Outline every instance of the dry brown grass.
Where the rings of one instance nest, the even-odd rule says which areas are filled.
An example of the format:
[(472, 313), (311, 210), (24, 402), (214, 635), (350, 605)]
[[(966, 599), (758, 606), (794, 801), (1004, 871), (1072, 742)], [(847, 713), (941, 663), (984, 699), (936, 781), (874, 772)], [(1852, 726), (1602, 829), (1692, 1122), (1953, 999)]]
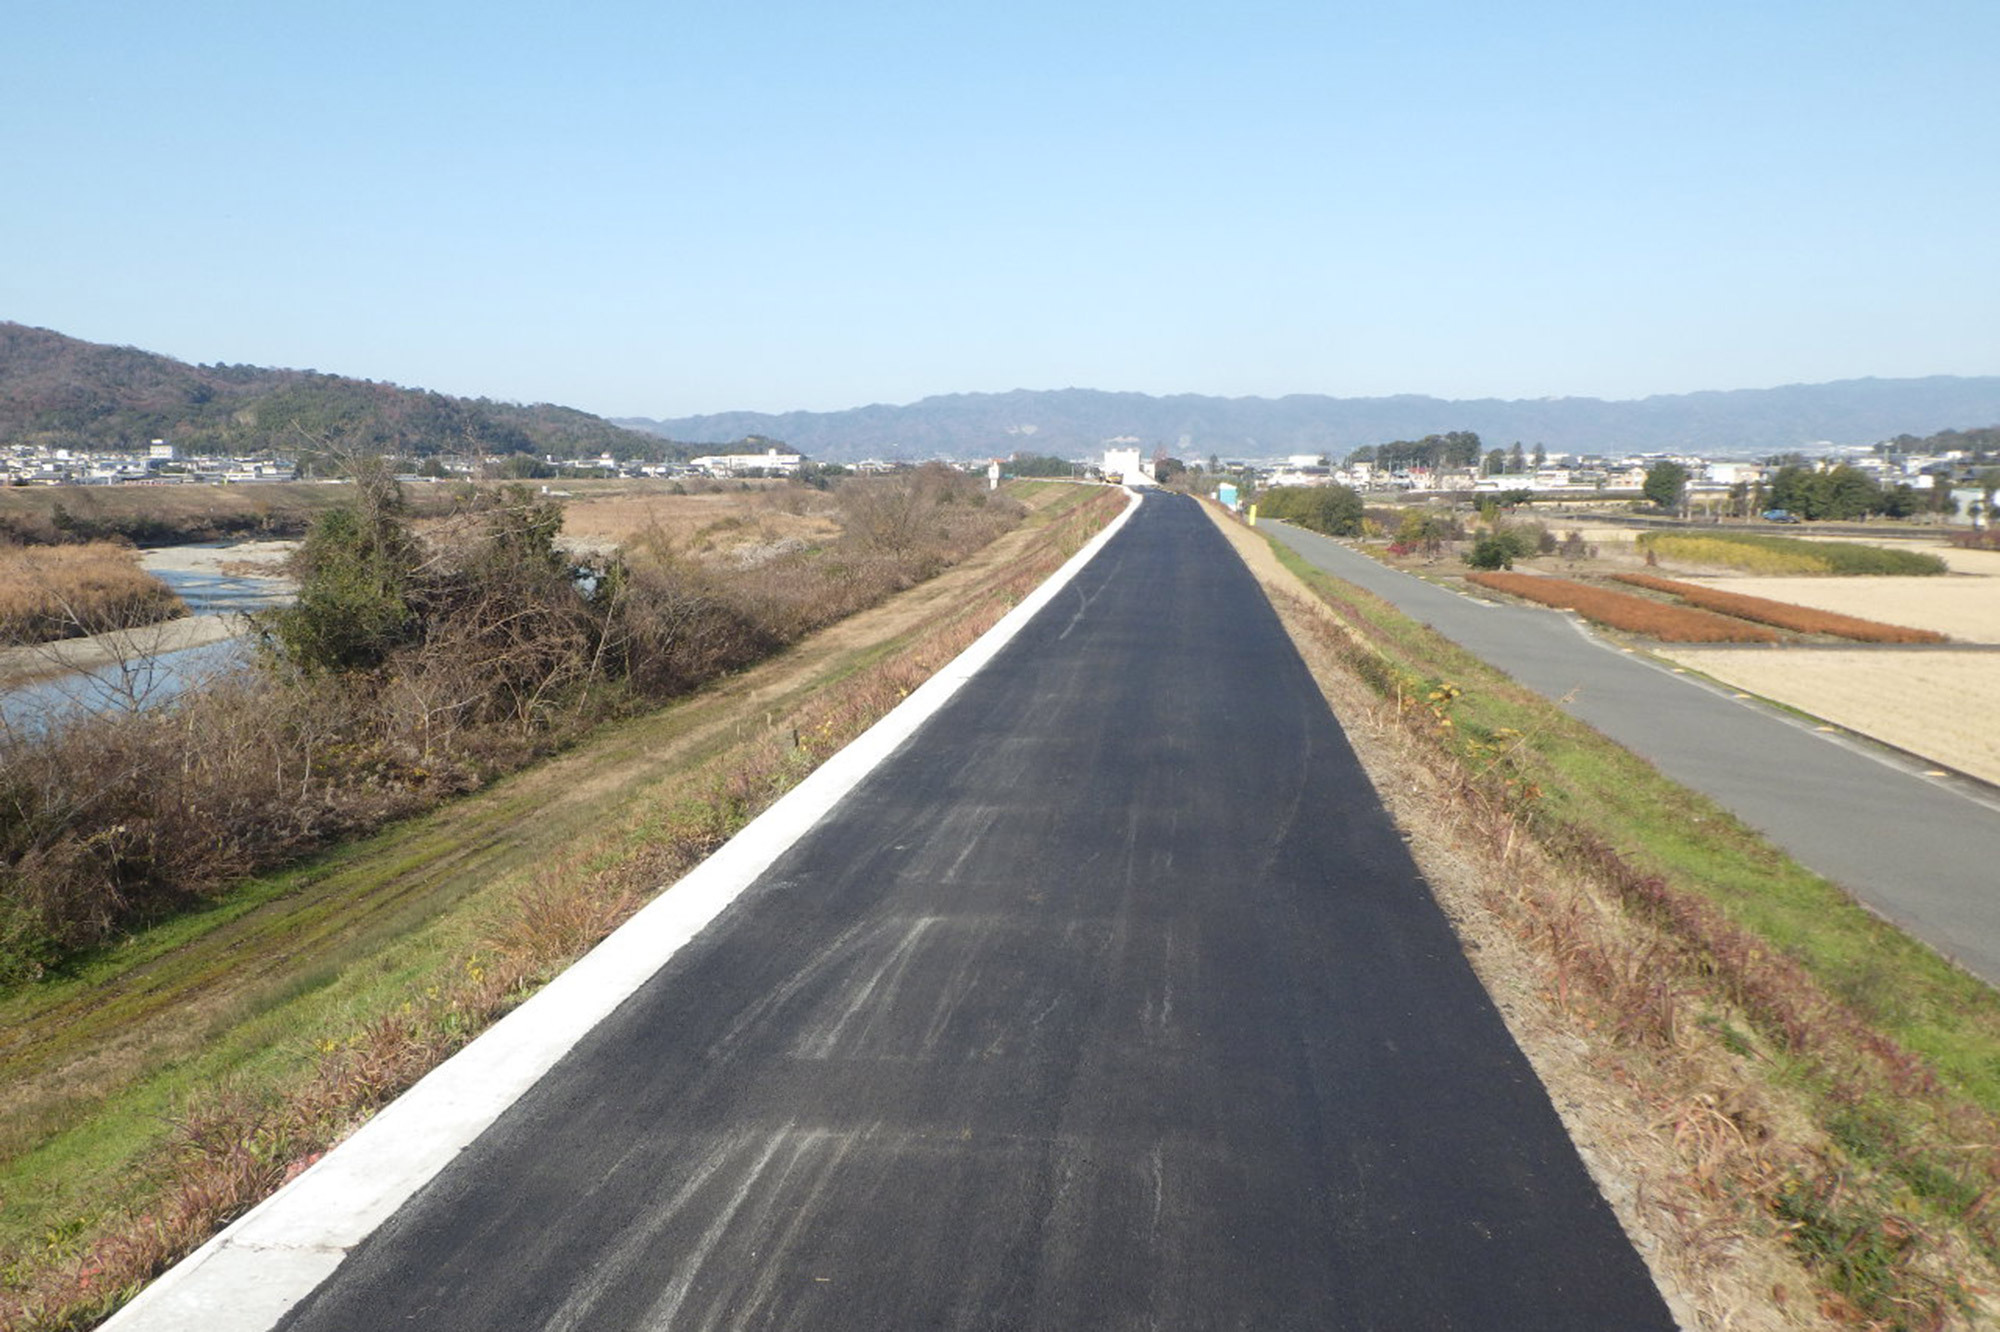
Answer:
[(786, 545), (819, 546), (838, 538), (842, 529), (837, 501), (827, 494), (798, 486), (741, 490), (721, 489), (700, 493), (637, 493), (571, 500), (565, 510), (565, 539), (575, 546), (598, 549), (642, 546), (674, 550), (704, 558), (740, 563), (756, 552)]
[(0, 546), (0, 642), (20, 644), (44, 642), (140, 626), (186, 614), (186, 608), (168, 586), (139, 567), (137, 551), (106, 541), (78, 545), (46, 547)]
[(1931, 630), (1909, 628), (1728, 591), (1708, 585), (1678, 581), (1640, 573), (1622, 573), (1611, 575), (1616, 581), (1673, 595), (1698, 607), (1803, 633), (1828, 635), (1866, 642), (1914, 644), (1944, 642), (1946, 636)]
[(1466, 575), (1469, 582), (1554, 607), (1574, 610), (1597, 623), (1668, 642), (1776, 642), (1779, 636), (1766, 629), (1729, 617), (1674, 606), (1570, 580), (1514, 573), (1474, 572)]

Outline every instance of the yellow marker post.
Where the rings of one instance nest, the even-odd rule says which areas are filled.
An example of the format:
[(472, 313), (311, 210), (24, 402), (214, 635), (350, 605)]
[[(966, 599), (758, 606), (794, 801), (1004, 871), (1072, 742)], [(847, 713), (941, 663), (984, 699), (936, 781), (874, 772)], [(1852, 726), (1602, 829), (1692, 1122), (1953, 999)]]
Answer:
[(1253, 503), (1248, 508), (1248, 525), (1254, 527), (1257, 522), (1257, 518), (1258, 506)]

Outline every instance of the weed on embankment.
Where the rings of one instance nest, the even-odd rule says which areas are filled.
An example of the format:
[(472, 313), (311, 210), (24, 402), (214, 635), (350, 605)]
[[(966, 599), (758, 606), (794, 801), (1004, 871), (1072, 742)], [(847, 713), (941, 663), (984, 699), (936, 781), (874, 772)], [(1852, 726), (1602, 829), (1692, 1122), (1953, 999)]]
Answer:
[[(1342, 669), (1401, 758), (1393, 782), (1412, 791), (1426, 832), (1468, 859), (1478, 913), (1536, 959), (1540, 1004), (1598, 1081), (1627, 1106), (1613, 1130), (1636, 1156), (1657, 1148), (1664, 1172), (1637, 1175), (1627, 1223), (1676, 1238), (1664, 1267), (1686, 1293), (1735, 1284), (1735, 1308), (1712, 1308), (1704, 1325), (1794, 1325), (1794, 1313), (1842, 1326), (1913, 1328), (1992, 1325), (2000, 1264), (2000, 997), (1784, 857), (1734, 818), (1368, 593), (1308, 568), (1281, 545), (1275, 551), (1331, 612), (1290, 617)], [(1738, 1277), (1758, 1244), (1796, 1264), (1795, 1276), (1746, 1288)]]

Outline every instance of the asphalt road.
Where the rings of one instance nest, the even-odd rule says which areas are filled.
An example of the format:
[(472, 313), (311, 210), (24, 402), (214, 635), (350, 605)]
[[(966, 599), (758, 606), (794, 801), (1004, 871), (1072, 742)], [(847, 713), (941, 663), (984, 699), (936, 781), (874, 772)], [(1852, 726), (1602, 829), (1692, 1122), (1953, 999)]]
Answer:
[(2000, 802), (1974, 782), (1953, 778), (1940, 779), (1867, 743), (1828, 736), (1794, 717), (1621, 652), (1579, 629), (1577, 620), (1557, 611), (1475, 601), (1383, 565), (1326, 537), (1280, 523), (1267, 529), (1316, 566), (1382, 597), (1529, 687), (1566, 705), (1571, 712), (1682, 783), (1704, 793), (1782, 846), (1789, 854), (1985, 980), (2000, 985)]
[(1190, 501), (1157, 496), (1000, 657), (287, 1317), (287, 1329), (492, 1329), (1670, 1328), (1673, 1322), (1486, 996), (1302, 665), (1248, 573)]

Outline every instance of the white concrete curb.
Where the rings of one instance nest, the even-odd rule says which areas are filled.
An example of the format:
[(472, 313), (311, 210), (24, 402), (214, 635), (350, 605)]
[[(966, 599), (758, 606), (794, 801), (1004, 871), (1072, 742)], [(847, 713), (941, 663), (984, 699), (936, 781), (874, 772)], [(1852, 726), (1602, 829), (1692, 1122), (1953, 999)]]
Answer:
[(953, 661), (550, 984), (416, 1084), (320, 1161), (158, 1279), (103, 1326), (116, 1332), (265, 1332), (336, 1269), (350, 1251), (433, 1178), (594, 1027), (646, 981), (995, 656), (1120, 530), (1141, 501), (1131, 490), (1125, 511)]

